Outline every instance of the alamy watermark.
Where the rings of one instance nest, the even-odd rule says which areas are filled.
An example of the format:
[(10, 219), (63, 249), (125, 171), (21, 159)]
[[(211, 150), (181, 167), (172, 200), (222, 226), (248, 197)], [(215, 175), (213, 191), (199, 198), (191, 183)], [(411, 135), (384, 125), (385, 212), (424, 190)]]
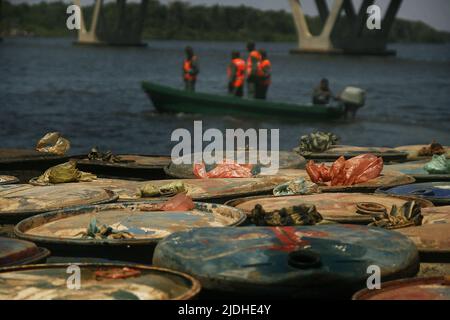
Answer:
[(366, 287), (370, 290), (377, 290), (381, 289), (381, 269), (379, 266), (375, 265), (369, 265), (367, 269), (367, 274), (371, 275), (367, 279), (366, 283)]
[[(224, 134), (219, 129), (211, 128), (203, 132), (203, 126), (202, 121), (194, 121), (194, 125), (193, 136), (189, 130), (182, 128), (177, 129), (172, 132), (171, 137), (171, 142), (179, 142), (172, 148), (171, 157), (174, 164), (192, 164), (203, 163), (210, 165), (221, 163), (226, 159), (239, 164), (261, 164), (261, 173), (276, 173), (279, 168), (279, 129), (261, 129), (257, 130), (252, 128), (246, 130), (240, 129), (226, 129)], [(208, 144), (203, 148), (204, 142)]]

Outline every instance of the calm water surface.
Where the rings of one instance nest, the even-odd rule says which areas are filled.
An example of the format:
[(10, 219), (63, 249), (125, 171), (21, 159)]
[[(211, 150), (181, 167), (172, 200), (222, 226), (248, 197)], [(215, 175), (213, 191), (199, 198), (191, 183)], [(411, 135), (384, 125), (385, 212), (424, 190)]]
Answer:
[[(450, 144), (450, 45), (392, 45), (398, 52), (397, 57), (383, 58), (375, 57), (315, 56), (289, 55), (288, 50), (294, 46), (289, 43), (263, 43), (259, 45), (268, 50), (273, 64), (273, 83), (269, 94), (271, 100), (305, 103), (310, 101), (311, 90), (321, 77), (329, 78), (333, 91), (338, 92), (348, 85), (358, 86), (367, 90), (367, 104), (359, 113), (356, 121), (317, 122), (272, 120), (269, 113), (267, 119), (221, 118), (196, 115), (168, 115), (155, 113), (152, 105), (140, 88), (140, 81), (147, 80), (175, 87), (181, 87), (180, 73), (183, 49), (187, 42), (177, 41), (150, 41), (147, 48), (110, 48), (73, 46), (70, 39), (18, 38), (4, 40), (0, 45), (0, 147), (16, 147), (31, 148), (46, 131), (59, 131), (72, 141), (72, 153), (85, 153), (94, 145), (120, 153), (167, 154), (174, 144), (170, 140), (171, 131), (180, 127), (192, 129), (194, 120), (203, 120), (203, 128), (280, 128), (281, 148), (288, 149), (296, 145), (300, 135), (318, 129), (336, 132), (345, 144), (376, 146), (392, 146), (408, 144), (428, 143), (434, 139), (444, 144)], [(190, 42), (200, 57), (201, 72), (197, 91), (224, 94), (226, 86), (226, 67), (230, 50), (244, 48), (244, 43)]]

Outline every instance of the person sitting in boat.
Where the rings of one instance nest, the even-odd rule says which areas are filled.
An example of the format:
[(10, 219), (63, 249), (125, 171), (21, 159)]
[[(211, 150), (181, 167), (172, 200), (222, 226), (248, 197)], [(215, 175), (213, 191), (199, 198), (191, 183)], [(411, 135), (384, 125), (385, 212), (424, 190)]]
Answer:
[(320, 83), (314, 90), (312, 99), (314, 105), (326, 105), (330, 103), (330, 102), (333, 97), (333, 95), (329, 87), (329, 83), (328, 79), (324, 78), (323, 78)]
[(185, 84), (185, 90), (190, 91), (195, 91), (195, 86), (197, 78), (199, 72), (198, 59), (194, 52), (193, 48), (189, 46), (188, 45), (185, 49), (186, 59), (184, 60), (183, 67), (183, 80)]
[(254, 42), (248, 42), (247, 47), (249, 54), (247, 61), (246, 69), (247, 83), (247, 93), (249, 98), (256, 98), (256, 90), (258, 79), (258, 65), (261, 60), (260, 52), (256, 50), (256, 46)]
[(271, 73), (272, 69), (270, 59), (269, 61), (268, 56), (266, 50), (262, 49), (260, 51), (261, 58), (261, 62), (258, 65), (258, 84), (257, 88), (256, 97), (258, 99), (266, 99), (268, 90), (271, 83)]
[(245, 76), (246, 64), (244, 60), (240, 58), (240, 54), (239, 51), (233, 51), (231, 55), (232, 59), (227, 71), (228, 75), (228, 93), (237, 97), (241, 97), (243, 96)]

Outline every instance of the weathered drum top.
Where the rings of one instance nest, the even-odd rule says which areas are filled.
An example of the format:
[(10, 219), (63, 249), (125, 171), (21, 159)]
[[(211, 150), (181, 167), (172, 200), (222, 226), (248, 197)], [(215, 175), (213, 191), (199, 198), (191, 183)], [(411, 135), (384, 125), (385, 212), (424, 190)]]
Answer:
[[(169, 166), (165, 168), (165, 173), (173, 177), (188, 179), (195, 179), (196, 177), (193, 173), (193, 160), (190, 160), (197, 154), (189, 154), (182, 157), (181, 159), (189, 159), (189, 161), (184, 161), (192, 164), (175, 164), (172, 162)], [(306, 161), (303, 157), (298, 154), (294, 152), (286, 151), (279, 151), (278, 168), (283, 169), (302, 169), (306, 166)], [(246, 156), (247, 162), (254, 163), (259, 163), (258, 158), (258, 154), (256, 153), (252, 156), (247, 152)], [(267, 157), (271, 156), (270, 150)]]
[(114, 201), (117, 197), (113, 192), (101, 188), (74, 183), (65, 184), (50, 186), (35, 186), (23, 184), (9, 185), (0, 186), (0, 220), (5, 219), (20, 219), (28, 215), (70, 207), (76, 206), (109, 202)]
[(444, 259), (439, 255), (446, 255), (450, 257), (450, 206), (445, 206), (443, 207), (431, 207), (422, 209), (422, 214), (424, 217), (421, 226), (404, 228), (395, 230), (409, 237), (416, 245), (420, 253), (421, 252), (432, 256), (426, 258), (434, 260)]
[(114, 179), (99, 179), (92, 182), (80, 183), (80, 185), (89, 186), (96, 186), (109, 189), (113, 191), (119, 195), (119, 201), (125, 201), (136, 200), (140, 199), (137, 189), (143, 186), (148, 182), (158, 187), (178, 181), (183, 182), (188, 191), (187, 194), (196, 200), (221, 198), (244, 195), (260, 194), (266, 192), (270, 192), (273, 188), (282, 183), (287, 182), (290, 178), (274, 176), (269, 177), (255, 178), (237, 178), (203, 179), (186, 179), (168, 180), (134, 181)]
[(137, 265), (113, 264), (79, 264), (81, 279), (81, 287), (75, 290), (67, 285), (69, 276), (75, 273), (74, 269), (69, 269), (71, 265), (67, 264), (56, 264), (54, 265), (38, 265), (23, 267), (7, 268), (0, 270), (0, 300), (102, 300), (106, 299), (131, 300), (152, 300), (191, 299), (199, 293), (200, 285), (198, 281), (186, 274), (158, 268)]
[(431, 278), (426, 278), (404, 279), (382, 283), (380, 290), (371, 290), (365, 289), (360, 291), (353, 296), (353, 300), (450, 300), (450, 277), (433, 277)]
[(407, 196), (411, 196), (423, 198), (433, 202), (433, 203), (438, 204), (445, 205), (450, 204), (450, 182), (433, 182), (429, 183), (417, 183), (400, 186), (389, 188), (381, 188), (376, 191), (378, 193), (382, 193), (394, 195)]
[(330, 147), (330, 149), (323, 152), (315, 152), (305, 156), (305, 158), (310, 159), (335, 160), (343, 155), (347, 159), (363, 154), (370, 153), (382, 158), (386, 161), (399, 160), (405, 160), (408, 154), (395, 149), (390, 148), (378, 147), (361, 147), (353, 146), (338, 145)]
[(4, 175), (0, 175), (0, 185), (13, 184), (20, 182), (18, 181), (20, 180), (13, 176)]
[[(279, 210), (283, 208), (290, 207), (302, 204), (308, 204), (315, 205), (319, 213), (327, 220), (343, 223), (369, 223), (373, 221), (373, 216), (369, 214), (361, 214), (357, 212), (360, 205), (367, 203), (376, 204), (388, 210), (394, 205), (400, 207), (409, 200), (396, 197), (379, 195), (355, 193), (320, 193), (322, 194), (304, 195), (277, 197), (253, 197), (238, 199), (227, 202), (227, 204), (240, 209), (247, 213), (251, 212), (255, 205), (260, 204), (267, 211)], [(433, 206), (430, 202), (419, 200), (419, 204), (424, 207)]]
[[(320, 185), (320, 189), (324, 192), (372, 192), (381, 187), (395, 186), (412, 183), (416, 180), (410, 176), (397, 171), (387, 171), (378, 177), (367, 182), (349, 186), (336, 186)], [(309, 176), (306, 170), (300, 169), (279, 169), (277, 172), (258, 175), (261, 177), (271, 177), (271, 174), (288, 179), (293, 180), (301, 178), (305, 179), (310, 180)]]
[[(196, 207), (189, 211), (177, 211), (173, 212), (163, 211), (141, 211), (142, 207), (154, 204), (161, 203), (161, 201), (147, 201), (132, 203), (117, 203), (68, 209), (52, 213), (35, 216), (20, 222), (16, 227), (16, 233), (18, 237), (34, 241), (57, 242), (85, 244), (91, 243), (96, 244), (115, 243), (119, 244), (156, 242), (172, 233), (199, 227), (222, 227), (240, 225), (245, 219), (245, 215), (238, 209), (222, 205), (199, 203), (195, 203)], [(96, 218), (98, 226), (105, 225), (110, 226), (115, 230), (127, 232), (132, 235), (133, 239), (87, 239), (83, 237), (92, 218)]]
[(252, 294), (269, 294), (282, 297), (292, 294), (306, 296), (337, 288), (344, 291), (356, 287), (364, 287), (367, 279), (367, 267), (373, 264), (379, 265), (383, 278), (395, 278), (414, 275), (418, 269), (418, 253), (413, 243), (408, 238), (397, 233), (377, 228), (345, 225), (328, 225), (309, 227), (246, 227), (222, 229), (220, 233), (210, 228), (203, 228), (174, 234), (161, 241), (156, 247), (153, 261), (154, 265), (166, 267), (188, 273), (201, 280), (203, 288), (224, 291), (232, 291), (238, 294), (245, 292)]
[[(408, 160), (410, 160), (431, 159), (431, 157), (429, 157), (419, 156), (418, 154), (421, 149), (428, 146), (429, 145), (409, 145), (407, 146), (403, 146), (397, 147), (394, 149), (401, 152), (405, 152), (409, 155), (407, 156)], [(444, 146), (445, 151), (446, 149), (446, 154), (447, 158), (450, 158), (450, 147), (446, 146)]]
[(389, 165), (385, 165), (382, 172), (393, 171), (397, 171), (411, 176), (418, 181), (445, 181), (450, 180), (450, 174), (430, 174), (423, 168), (430, 160), (422, 160), (420, 161), (414, 161)]
[(0, 267), (4, 267), (14, 265), (18, 265), (37, 262), (46, 258), (51, 253), (46, 249), (42, 248), (38, 248), (34, 243), (17, 239), (8, 238), (0, 237)]
[(111, 167), (137, 168), (162, 168), (170, 163), (171, 159), (170, 156), (141, 155), (117, 155), (120, 159), (126, 162), (110, 162), (98, 160), (92, 160), (86, 159), (78, 160), (77, 163), (91, 165), (95, 165)]

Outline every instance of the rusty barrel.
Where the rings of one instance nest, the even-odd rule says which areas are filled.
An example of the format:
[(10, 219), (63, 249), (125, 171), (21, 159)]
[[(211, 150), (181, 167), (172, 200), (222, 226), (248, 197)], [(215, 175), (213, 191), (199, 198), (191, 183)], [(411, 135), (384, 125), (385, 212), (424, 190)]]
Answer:
[[(34, 242), (49, 249), (57, 256), (93, 257), (127, 261), (136, 261), (144, 263), (150, 263), (155, 245), (163, 238), (175, 232), (203, 227), (229, 227), (241, 224), (246, 219), (245, 214), (238, 209), (222, 205), (202, 203), (195, 203), (195, 208), (188, 211), (147, 211), (149, 206), (159, 204), (163, 201), (147, 201), (142, 202), (116, 203), (92, 206), (85, 206), (57, 211), (31, 217), (16, 224), (15, 233), (17, 237)], [(102, 225), (109, 226), (114, 230), (126, 233), (126, 237), (119, 238), (105, 237), (93, 238), (87, 236), (87, 230), (94, 217), (99, 229)]]
[(71, 158), (76, 156), (60, 156), (52, 154), (39, 152), (31, 149), (4, 149), (0, 148), (0, 175), (11, 175), (16, 177), (23, 183), (27, 183), (32, 178), (41, 174), (47, 169), (52, 166), (66, 162)]
[[(38, 265), (4, 268), (0, 269), (0, 300), (186, 300), (195, 298), (201, 290), (200, 283), (191, 276), (178, 272), (160, 268), (139, 265), (121, 264), (43, 264)], [(76, 280), (69, 282), (68, 277), (80, 274), (79, 288)]]
[[(373, 193), (377, 189), (383, 187), (391, 187), (413, 183), (416, 181), (413, 177), (397, 171), (384, 171), (379, 177), (370, 180), (366, 182), (347, 186), (331, 186), (328, 184), (320, 184), (319, 187), (322, 192), (354, 192)], [(267, 177), (276, 176), (285, 178), (290, 180), (294, 180), (302, 178), (310, 180), (309, 176), (306, 170), (302, 169), (279, 169), (278, 171), (271, 173), (272, 172), (258, 175), (258, 177)], [(333, 164), (329, 163), (330, 167)]]
[(155, 155), (132, 155), (122, 154), (117, 156), (120, 160), (120, 162), (112, 162), (97, 160), (90, 160), (86, 158), (77, 160), (77, 168), (83, 171), (94, 173), (100, 177), (111, 178), (119, 178), (152, 179), (165, 179), (167, 177), (164, 171), (164, 167), (168, 166), (171, 160), (171, 156)]
[(422, 160), (420, 161), (414, 161), (394, 164), (386, 165), (384, 167), (383, 172), (394, 171), (400, 172), (411, 176), (418, 182), (425, 182), (446, 181), (450, 181), (450, 174), (430, 174), (423, 168), (430, 160)]
[(353, 297), (354, 300), (450, 300), (450, 278), (448, 277), (435, 277), (425, 278), (405, 279), (387, 282), (381, 284), (381, 290), (372, 290), (364, 289), (356, 293)]
[[(195, 157), (202, 159), (202, 154), (187, 154), (171, 163), (164, 168), (167, 175), (175, 178), (192, 179), (198, 178), (193, 173), (193, 165)], [(288, 151), (278, 151), (278, 169), (304, 169), (306, 164), (306, 159), (294, 152)], [(251, 154), (249, 150), (245, 151), (246, 163), (256, 164), (257, 167), (264, 167), (266, 160), (260, 161), (259, 153), (255, 150), (255, 154)], [(216, 165), (211, 165), (207, 166), (208, 171)], [(272, 155), (269, 150), (267, 157)], [(226, 154), (223, 150), (224, 158), (226, 158)], [(179, 164), (175, 164), (179, 161)], [(185, 161), (182, 164), (181, 161)]]
[(321, 152), (314, 152), (310, 154), (306, 154), (304, 158), (308, 159), (328, 161), (333, 161), (337, 159), (342, 156), (347, 159), (360, 155), (370, 153), (383, 158), (384, 162), (395, 161), (404, 161), (407, 157), (407, 153), (402, 151), (397, 150), (392, 148), (378, 147), (360, 147), (354, 146), (336, 145), (325, 151)]
[[(380, 195), (356, 193), (318, 193), (320, 194), (276, 197), (272, 196), (248, 197), (229, 201), (225, 204), (238, 208), (248, 214), (259, 204), (263, 207), (265, 211), (272, 211), (299, 205), (304, 204), (315, 205), (318, 211), (323, 217), (326, 220), (338, 223), (361, 224), (368, 224), (373, 221), (373, 217), (380, 214), (380, 208), (390, 211), (393, 205), (400, 207), (412, 198), (393, 197), (386, 195)], [(432, 203), (426, 200), (418, 199), (418, 203), (423, 207), (433, 207)], [(371, 213), (366, 210), (368, 204), (378, 208)]]
[(251, 195), (270, 194), (275, 187), (280, 184), (291, 180), (287, 177), (269, 176), (271, 177), (247, 178), (231, 178), (209, 179), (185, 179), (165, 180), (135, 181), (115, 179), (99, 179), (91, 182), (77, 183), (83, 186), (93, 186), (110, 189), (119, 196), (119, 201), (143, 201), (148, 200), (139, 196), (137, 190), (141, 187), (148, 183), (152, 184), (159, 187), (175, 182), (182, 182), (187, 189), (187, 194), (195, 200), (221, 203), (237, 197)]
[(0, 268), (10, 266), (28, 264), (32, 264), (41, 262), (45, 262), (45, 259), (50, 255), (50, 251), (44, 248), (37, 247), (34, 243), (27, 241), (15, 239), (0, 237)]
[(75, 183), (62, 184), (51, 186), (36, 186), (21, 184), (0, 186), (0, 223), (16, 223), (22, 219), (37, 214), (54, 210), (83, 205), (112, 202), (116, 200), (117, 196), (112, 191), (97, 187), (83, 185)]
[(450, 182), (432, 182), (430, 183), (417, 183), (406, 185), (389, 188), (389, 187), (377, 189), (376, 193), (393, 195), (398, 196), (409, 196), (421, 198), (428, 200), (432, 202), (437, 205), (450, 205)]
[(421, 261), (426, 262), (450, 263), (450, 206), (446, 206), (442, 207), (431, 207), (422, 209), (422, 214), (424, 217), (421, 226), (411, 227), (395, 230), (409, 237), (416, 245), (419, 251)]
[(238, 297), (273, 297), (280, 298), (350, 297), (356, 291), (366, 286), (368, 267), (374, 265), (380, 267), (383, 281), (413, 276), (417, 273), (419, 266), (418, 253), (413, 241), (398, 233), (381, 229), (350, 225), (329, 225), (309, 227), (246, 227), (221, 229), (220, 234), (216, 229), (204, 228), (172, 234), (160, 242), (156, 247), (153, 261), (154, 265), (188, 273), (199, 279), (204, 289), (210, 294)]

